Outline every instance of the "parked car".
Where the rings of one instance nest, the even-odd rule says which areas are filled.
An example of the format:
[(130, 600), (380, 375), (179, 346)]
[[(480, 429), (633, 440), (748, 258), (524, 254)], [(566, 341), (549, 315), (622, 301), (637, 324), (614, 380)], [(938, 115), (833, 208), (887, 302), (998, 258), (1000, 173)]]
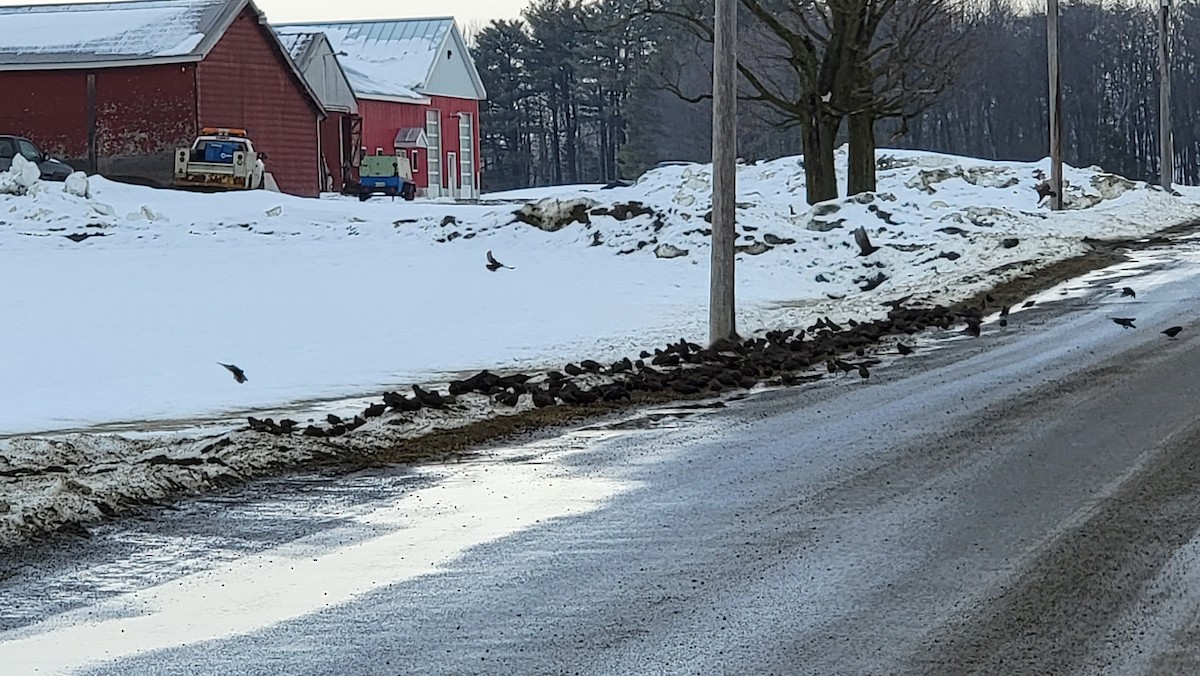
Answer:
[(57, 159), (48, 156), (44, 153), (28, 139), (16, 136), (0, 135), (0, 171), (7, 171), (11, 166), (13, 159), (18, 153), (39, 166), (42, 180), (64, 181), (75, 169)]

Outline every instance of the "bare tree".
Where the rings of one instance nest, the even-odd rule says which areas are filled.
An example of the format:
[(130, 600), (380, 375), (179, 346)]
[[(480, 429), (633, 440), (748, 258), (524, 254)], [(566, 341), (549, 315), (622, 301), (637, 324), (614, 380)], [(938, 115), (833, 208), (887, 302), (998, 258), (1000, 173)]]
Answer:
[[(851, 146), (856, 160), (851, 192), (875, 189), (874, 126), (881, 118), (914, 116), (953, 80), (954, 67), (936, 63), (963, 44), (962, 40), (942, 32), (951, 23), (952, 0), (740, 0), (745, 27), (738, 66), (742, 99), (766, 107), (781, 128), (799, 127), (804, 157), (808, 202), (814, 203), (838, 197), (838, 187), (833, 154), (844, 119), (850, 117)], [(646, 0), (645, 12), (672, 17), (692, 29), (703, 40), (712, 41), (711, 10), (695, 0)], [(689, 93), (676, 86), (675, 91), (687, 100), (696, 101), (709, 97), (707, 93)]]

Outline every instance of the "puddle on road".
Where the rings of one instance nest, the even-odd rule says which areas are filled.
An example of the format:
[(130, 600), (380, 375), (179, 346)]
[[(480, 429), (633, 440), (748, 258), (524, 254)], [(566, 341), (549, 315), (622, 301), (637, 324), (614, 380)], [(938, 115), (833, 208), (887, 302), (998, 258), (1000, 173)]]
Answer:
[[(9, 673), (57, 673), (141, 653), (247, 633), (343, 603), (384, 586), (443, 571), (469, 548), (554, 519), (590, 512), (635, 485), (564, 461), (613, 437), (664, 430), (663, 421), (695, 416), (703, 410), (660, 409), (643, 412), (608, 426), (592, 426), (561, 436), (480, 455), (468, 463), (419, 466), (408, 470), (347, 478), (348, 487), (331, 478), (301, 477), (280, 497), (240, 503), (210, 497), (181, 507), (185, 515), (152, 533), (115, 526), (97, 538), (118, 541), (124, 537), (138, 540), (134, 555), (74, 570), (59, 577), (49, 590), (42, 580), (11, 579), (5, 593), (6, 613), (28, 601), (48, 612), (45, 594), (89, 598), (87, 603), (42, 620), (0, 633), (0, 662)], [(294, 521), (295, 537), (280, 544), (280, 529)], [(262, 531), (257, 549), (253, 528), (257, 523)], [(191, 532), (176, 532), (178, 525), (191, 525)], [(80, 543), (81, 549), (96, 546), (94, 542)]]

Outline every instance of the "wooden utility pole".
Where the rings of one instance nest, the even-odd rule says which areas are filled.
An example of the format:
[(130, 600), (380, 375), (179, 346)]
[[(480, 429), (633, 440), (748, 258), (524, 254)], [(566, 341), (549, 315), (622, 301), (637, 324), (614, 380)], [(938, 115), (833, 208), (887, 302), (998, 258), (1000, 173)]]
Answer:
[(1173, 140), (1171, 110), (1171, 76), (1169, 42), (1169, 26), (1170, 0), (1161, 0), (1159, 16), (1159, 67), (1160, 89), (1160, 183), (1164, 189), (1171, 190), (1173, 181), (1174, 168), (1173, 153)]
[(735, 284), (736, 198), (736, 82), (737, 0), (716, 0), (714, 48), (712, 157), (713, 164), (712, 227), (712, 246), (710, 292), (710, 341), (736, 338)]
[(1047, 0), (1047, 22), (1049, 74), (1049, 124), (1051, 171), (1051, 208), (1060, 211), (1063, 207), (1062, 121), (1062, 102), (1061, 71), (1059, 57), (1059, 0)]

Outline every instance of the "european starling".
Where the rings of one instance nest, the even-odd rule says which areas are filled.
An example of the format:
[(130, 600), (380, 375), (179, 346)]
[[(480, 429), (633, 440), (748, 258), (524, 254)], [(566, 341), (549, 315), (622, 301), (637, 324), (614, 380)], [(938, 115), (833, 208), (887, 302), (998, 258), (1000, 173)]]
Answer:
[(1179, 326), (1174, 326), (1160, 332), (1166, 335), (1171, 339), (1175, 339), (1177, 335), (1181, 332), (1183, 327)]
[(218, 362), (218, 364), (222, 366), (231, 372), (236, 382), (240, 384), (247, 382), (248, 379), (242, 369), (232, 364), (226, 364)]
[(870, 376), (869, 370), (865, 364), (860, 364), (857, 366), (858, 374), (863, 379), (864, 383)]
[(910, 346), (903, 343), (898, 343), (897, 347), (899, 354), (904, 355), (911, 355), (915, 350)]
[(979, 320), (967, 319), (967, 327), (964, 331), (973, 337), (979, 338), (981, 334), (981, 328)]
[(858, 256), (863, 257), (869, 256), (879, 250), (879, 247), (872, 244), (864, 227), (860, 227), (853, 231), (853, 233), (856, 242), (860, 249)]
[(1136, 327), (1133, 323), (1137, 320), (1134, 318), (1112, 318), (1113, 322), (1127, 329), (1135, 329)]
[(1136, 292), (1130, 287), (1123, 287), (1121, 295), (1123, 297), (1132, 297), (1136, 298)]
[(489, 250), (486, 255), (487, 261), (487, 270), (494, 272), (502, 268), (507, 269), (515, 269), (499, 262), (494, 258), (491, 250)]

